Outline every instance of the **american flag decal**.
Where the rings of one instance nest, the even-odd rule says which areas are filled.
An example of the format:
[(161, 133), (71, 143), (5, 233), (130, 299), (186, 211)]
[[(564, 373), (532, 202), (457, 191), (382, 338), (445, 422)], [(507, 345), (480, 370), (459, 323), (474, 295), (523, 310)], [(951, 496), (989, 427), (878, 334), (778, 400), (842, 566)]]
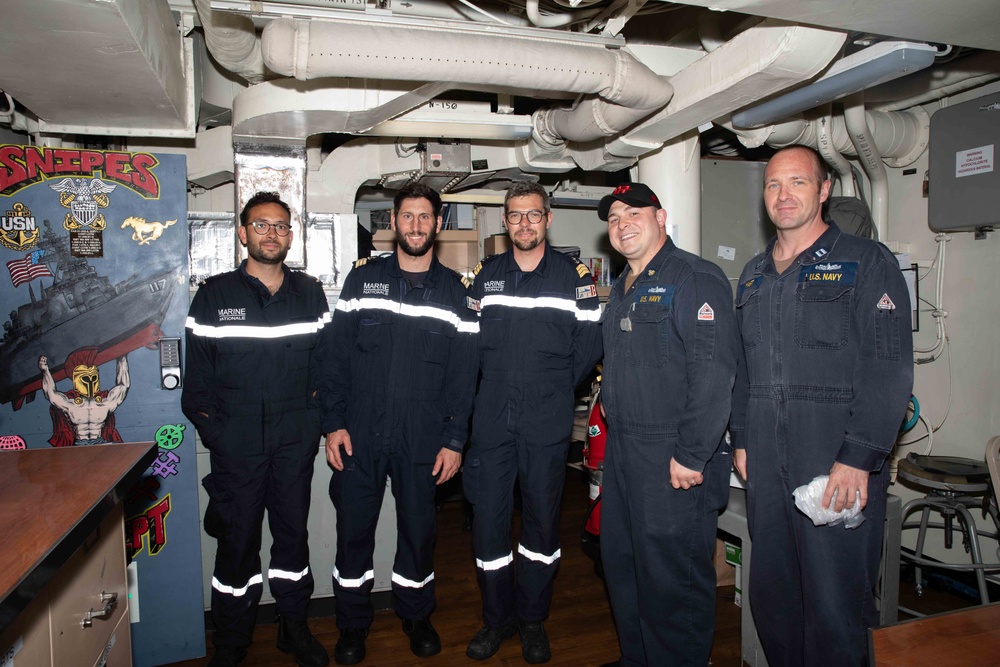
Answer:
[(23, 259), (7, 261), (6, 265), (10, 273), (13, 286), (17, 287), (36, 278), (49, 277), (54, 277), (45, 264), (40, 261), (44, 251), (37, 250), (28, 254)]

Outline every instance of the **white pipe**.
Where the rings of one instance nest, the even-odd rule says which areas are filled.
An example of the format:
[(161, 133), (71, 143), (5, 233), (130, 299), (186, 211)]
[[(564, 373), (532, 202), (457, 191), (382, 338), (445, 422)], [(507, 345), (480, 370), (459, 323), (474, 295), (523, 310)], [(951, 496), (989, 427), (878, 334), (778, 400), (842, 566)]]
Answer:
[(701, 186), (699, 133), (695, 130), (672, 140), (656, 151), (642, 156), (638, 162), (638, 179), (656, 192), (667, 214), (667, 226), (674, 229), (673, 240), (678, 247), (698, 255), (702, 255), (701, 240)]
[(944, 64), (936, 65), (917, 73), (876, 87), (865, 91), (866, 105), (870, 109), (889, 111), (901, 110), (928, 103), (972, 89), (1000, 79), (1000, 53), (993, 51), (984, 51)]
[(857, 93), (844, 98), (844, 118), (859, 159), (871, 182), (871, 209), (877, 232), (878, 240), (888, 239), (888, 183), (884, 165), (869, 128), (865, 112), (863, 93)]
[(600, 9), (590, 9), (567, 13), (544, 15), (539, 11), (539, 0), (527, 0), (526, 5), (527, 15), (531, 23), (537, 27), (548, 28), (560, 27), (568, 25), (584, 20), (593, 16), (600, 12)]
[(248, 16), (225, 12), (214, 12), (211, 7), (211, 0), (193, 0), (204, 31), (208, 50), (220, 65), (252, 83), (262, 81), (265, 73), (260, 44), (257, 38), (252, 19)]
[(817, 149), (826, 161), (840, 176), (841, 195), (848, 197), (854, 197), (855, 193), (853, 173), (850, 163), (841, 154), (832, 143), (831, 134), (833, 120), (831, 113), (832, 105), (827, 103), (825, 113), (817, 123)]
[(326, 77), (364, 78), (379, 74), (405, 81), (448, 81), (455, 87), (469, 85), (553, 92), (595, 94), (602, 98), (568, 111), (555, 111), (543, 125), (547, 132), (581, 132), (577, 135), (551, 135), (544, 137), (550, 144), (566, 140), (582, 140), (600, 126), (601, 135), (617, 133), (666, 105), (673, 91), (670, 84), (624, 50), (609, 50), (600, 45), (544, 42), (534, 37), (505, 34), (457, 34), (445, 27), (427, 26), (405, 28), (337, 20), (276, 19), (267, 25), (262, 36), (263, 60), (274, 72), (302, 80)]

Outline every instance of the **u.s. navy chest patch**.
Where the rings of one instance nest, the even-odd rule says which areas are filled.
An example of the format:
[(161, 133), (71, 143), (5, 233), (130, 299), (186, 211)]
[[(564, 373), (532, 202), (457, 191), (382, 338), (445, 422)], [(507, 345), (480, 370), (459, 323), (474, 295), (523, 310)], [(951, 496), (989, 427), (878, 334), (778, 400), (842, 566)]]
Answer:
[(849, 284), (855, 284), (858, 262), (821, 262), (815, 264), (803, 265), (800, 270), (798, 282), (803, 283), (819, 282)]
[(635, 304), (653, 303), (657, 304), (670, 305), (676, 288), (674, 285), (647, 285), (636, 288)]

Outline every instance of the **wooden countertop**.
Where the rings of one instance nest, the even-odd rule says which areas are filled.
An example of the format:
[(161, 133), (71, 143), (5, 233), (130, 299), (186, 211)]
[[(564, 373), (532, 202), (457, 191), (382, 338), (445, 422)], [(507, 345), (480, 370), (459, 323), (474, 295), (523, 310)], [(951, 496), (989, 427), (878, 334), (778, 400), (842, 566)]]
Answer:
[(157, 456), (155, 443), (120, 443), (106, 445), (0, 452), (0, 534), (3, 538), (3, 549), (0, 553), (0, 631), (4, 630), (39, 592), (139, 478)]
[(871, 664), (880, 667), (967, 667), (973, 665), (984, 667), (1000, 665), (1000, 602), (906, 621), (870, 631), (870, 649), (873, 653)]

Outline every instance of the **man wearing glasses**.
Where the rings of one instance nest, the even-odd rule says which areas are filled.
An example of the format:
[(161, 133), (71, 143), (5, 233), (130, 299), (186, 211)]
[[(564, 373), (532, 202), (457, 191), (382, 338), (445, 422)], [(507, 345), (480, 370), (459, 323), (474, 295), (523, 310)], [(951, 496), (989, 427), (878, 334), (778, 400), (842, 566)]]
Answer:
[(397, 517), (397, 548), (391, 578), (396, 610), (413, 654), (423, 659), (441, 652), (441, 641), (429, 618), (436, 605), (433, 560), (436, 488), (457, 473), (467, 436), (475, 379), (475, 313), (467, 308), (468, 280), (440, 263), (433, 250), (436, 235), (442, 224), (440, 195), (428, 186), (416, 184), (402, 188), (394, 198), (391, 222), (398, 249), (390, 256), (358, 260), (348, 275), (330, 328), (322, 384), (327, 457), (334, 470), (329, 489), (337, 516), (337, 549), (333, 581), (339, 637), (334, 654), (337, 664), (354, 665), (365, 660), (367, 632), (375, 617), (370, 599), (374, 581), (375, 531), (389, 476)]
[(321, 667), (329, 663), (328, 655), (306, 626), (306, 610), (314, 585), (309, 563), (307, 524), (313, 468), (320, 436), (320, 412), (317, 393), (320, 334), (331, 318), (321, 283), (306, 274), (289, 270), (283, 263), (292, 239), (289, 206), (274, 192), (258, 192), (247, 203), (240, 215), (239, 238), (249, 255), (236, 270), (209, 278), (199, 289), (191, 305), (186, 327), (186, 379), (182, 397), (182, 410), (196, 427), (210, 455), (212, 472), (202, 481), (210, 499), (204, 520), (206, 533), (218, 540), (211, 599), (214, 650), (211, 667), (235, 665), (242, 661), (250, 644), (263, 582), (260, 555), (262, 520), (266, 508), (273, 541), (267, 577), (279, 617), (277, 648), (292, 653), (299, 666)]
[[(505, 193), (504, 219), (513, 246), (506, 253), (486, 259), (477, 267), (472, 304), (480, 313), (480, 357), (481, 381), (474, 408), (472, 445), (463, 468), (463, 484), (468, 501), (474, 506), (473, 541), (485, 625), (468, 644), (467, 656), (482, 661), (497, 653), (502, 640), (519, 632), (524, 660), (532, 665), (547, 662), (552, 654), (542, 622), (548, 615), (555, 573), (559, 563), (558, 516), (564, 482), (567, 451), (572, 429), (575, 387), (589, 373), (600, 356), (599, 304), (593, 279), (585, 265), (550, 248), (545, 237), (552, 220), (547, 193), (536, 183), (518, 182)], [(514, 481), (519, 483), (523, 521), (515, 560), (511, 542)]]

